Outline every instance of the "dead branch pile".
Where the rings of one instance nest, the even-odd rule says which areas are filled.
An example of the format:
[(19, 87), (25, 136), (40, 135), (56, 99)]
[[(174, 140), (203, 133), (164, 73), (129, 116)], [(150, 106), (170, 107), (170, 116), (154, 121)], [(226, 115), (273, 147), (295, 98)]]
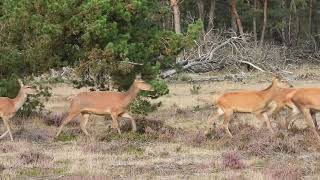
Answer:
[[(181, 66), (181, 70), (198, 73), (226, 69), (228, 70), (233, 69), (238, 69), (239, 71), (243, 71), (244, 67), (248, 70), (254, 69), (263, 72), (276, 72), (283, 75), (287, 74), (291, 74), (291, 72), (301, 60), (306, 58), (306, 56), (301, 56), (306, 52), (301, 52), (301, 48), (290, 48), (283, 46), (267, 43), (262, 46), (258, 46), (252, 39), (250, 35), (246, 35), (240, 37), (230, 33), (221, 32), (212, 30), (205, 34), (203, 36), (200, 40), (196, 42), (196, 47), (184, 52), (177, 64)], [(162, 72), (161, 76), (165, 78), (177, 73), (177, 69), (170, 69)]]

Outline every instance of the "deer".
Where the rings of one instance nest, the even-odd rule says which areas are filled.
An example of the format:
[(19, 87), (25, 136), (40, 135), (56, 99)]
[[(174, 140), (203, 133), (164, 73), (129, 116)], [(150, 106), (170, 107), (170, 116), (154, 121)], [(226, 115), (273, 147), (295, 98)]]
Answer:
[(320, 142), (320, 137), (316, 130), (317, 122), (316, 124), (315, 113), (316, 111), (320, 111), (320, 88), (299, 88), (292, 92), (287, 95), (286, 98), (292, 101), (294, 104), (299, 110), (299, 112), (291, 115), (289, 119), (292, 123), (296, 120), (297, 116), (300, 112), (302, 113), (306, 122), (308, 126), (314, 134), (319, 142)]
[[(267, 124), (267, 128), (273, 133), (274, 133), (269, 119), (267, 113), (269, 103), (270, 103), (277, 94), (281, 88), (288, 88), (289, 84), (287, 81), (283, 82), (278, 77), (274, 77), (270, 86), (263, 90), (246, 91), (228, 92), (218, 95), (217, 94), (212, 97), (212, 103), (217, 106), (217, 112), (214, 116), (214, 112), (209, 118), (208, 121), (209, 129), (214, 124), (214, 120), (219, 118), (220, 116), (224, 115), (224, 119), (222, 127), (229, 136), (229, 137), (233, 137), (229, 129), (229, 123), (232, 117), (233, 113), (237, 112), (238, 113), (251, 113), (255, 114), (256, 118), (263, 120)], [(205, 133), (208, 134), (208, 131)]]
[[(292, 92), (296, 91), (297, 88), (292, 88), (292, 86), (289, 87), (291, 88), (281, 88), (273, 99), (271, 103), (268, 104), (269, 109), (267, 113), (270, 117), (275, 117), (280, 111), (286, 107), (287, 107), (292, 110), (291, 111), (290, 114), (293, 115), (299, 114), (299, 110), (291, 100), (291, 99), (286, 97)], [(291, 124), (287, 121), (285, 121), (285, 123), (284, 128), (289, 129), (290, 126), (288, 125)]]
[(130, 115), (127, 110), (128, 107), (133, 101), (141, 90), (146, 91), (154, 91), (154, 88), (143, 80), (137, 77), (136, 77), (128, 91), (124, 92), (102, 91), (82, 92), (76, 95), (69, 96), (70, 105), (67, 116), (65, 118), (62, 122), (56, 135), (57, 138), (62, 130), (64, 126), (73, 120), (73, 118), (80, 114), (81, 114), (80, 126), (81, 130), (86, 134), (84, 135), (90, 136), (86, 129), (87, 123), (91, 114), (100, 115), (102, 116), (111, 115), (112, 121), (112, 128), (117, 130), (120, 135), (121, 131), (119, 126), (118, 119), (120, 117), (131, 119), (132, 127), (132, 131), (136, 131), (137, 129), (135, 120)]
[(21, 80), (19, 78), (18, 81), (20, 85), (20, 89), (16, 97), (12, 99), (7, 97), (0, 97), (0, 116), (2, 119), (7, 130), (0, 136), (0, 139), (2, 139), (9, 133), (10, 138), (13, 143), (13, 138), (9, 122), (10, 120), (17, 112), (23, 105), (26, 101), (29, 94), (35, 94), (36, 92), (36, 90), (31, 86), (27, 86), (29, 85), (24, 86)]

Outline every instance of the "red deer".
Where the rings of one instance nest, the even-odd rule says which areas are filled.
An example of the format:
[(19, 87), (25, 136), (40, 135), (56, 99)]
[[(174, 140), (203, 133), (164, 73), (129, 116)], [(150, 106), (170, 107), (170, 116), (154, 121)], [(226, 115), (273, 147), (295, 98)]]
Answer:
[(67, 117), (62, 122), (56, 135), (58, 137), (61, 132), (62, 128), (68, 123), (75, 117), (81, 113), (82, 118), (80, 124), (81, 129), (86, 135), (90, 135), (89, 134), (86, 129), (86, 125), (91, 114), (102, 115), (106, 115), (110, 114), (112, 118), (112, 128), (117, 130), (120, 135), (121, 131), (118, 122), (118, 117), (123, 117), (131, 119), (133, 131), (136, 131), (136, 123), (134, 119), (127, 113), (127, 109), (128, 105), (132, 102), (141, 90), (148, 91), (153, 91), (152, 86), (143, 80), (136, 78), (131, 86), (127, 92), (112, 92), (108, 91), (92, 92), (83, 92), (76, 95), (71, 96), (69, 99), (71, 102)]
[(269, 104), (277, 94), (279, 92), (280, 88), (284, 88), (289, 87), (288, 83), (283, 83), (277, 78), (273, 78), (272, 83), (269, 87), (263, 90), (257, 91), (250, 91), (228, 92), (218, 96), (213, 96), (213, 104), (216, 104), (218, 108), (217, 110), (217, 114), (208, 119), (208, 122), (210, 129), (213, 124), (214, 120), (219, 118), (220, 116), (224, 115), (224, 121), (222, 125), (228, 135), (232, 137), (231, 133), (228, 126), (233, 113), (237, 112), (242, 113), (253, 113), (257, 118), (262, 120), (266, 122), (268, 128), (272, 133), (274, 132), (271, 126), (271, 124), (268, 118), (267, 112)]
[[(307, 124), (311, 129), (314, 134), (318, 140), (319, 141), (320, 141), (320, 137), (316, 130), (316, 124), (315, 117), (316, 116), (312, 117), (312, 112), (310, 111), (320, 111), (320, 88), (300, 88), (287, 95), (287, 99), (290, 99), (300, 111), (301, 112), (303, 113), (304, 117), (305, 120)], [(292, 124), (296, 117), (299, 113), (295, 114), (290, 117)]]
[(18, 81), (20, 85), (20, 89), (18, 95), (14, 98), (13, 99), (6, 97), (0, 97), (0, 116), (2, 119), (7, 129), (7, 131), (0, 136), (0, 140), (1, 139), (7, 135), (9, 133), (11, 141), (13, 141), (13, 139), (9, 123), (10, 120), (23, 105), (25, 103), (28, 94), (35, 94), (36, 92), (37, 91), (30, 86), (24, 86), (21, 80), (19, 79)]

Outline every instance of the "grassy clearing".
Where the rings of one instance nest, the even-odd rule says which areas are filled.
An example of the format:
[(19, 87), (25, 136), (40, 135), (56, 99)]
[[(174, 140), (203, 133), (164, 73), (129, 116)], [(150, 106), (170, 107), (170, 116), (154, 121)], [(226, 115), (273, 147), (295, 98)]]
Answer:
[[(124, 119), (120, 122), (123, 133), (120, 135), (106, 128), (109, 121), (104, 121), (104, 118), (93, 116), (90, 121), (87, 128), (92, 137), (85, 137), (79, 127), (77, 120), (65, 128), (59, 137), (55, 138), (57, 127), (65, 110), (58, 112), (61, 108), (57, 107), (58, 113), (51, 115), (46, 119), (42, 118), (27, 119), (20, 123), (13, 123), (13, 129), (15, 142), (10, 142), (8, 137), (0, 142), (0, 179), (51, 178), (80, 179), (128, 178), (145, 179), (161, 178), (180, 179), (196, 179), (200, 177), (208, 179), (297, 179), (308, 178), (313, 179), (320, 176), (320, 146), (314, 142), (314, 138), (311, 132), (306, 129), (302, 119), (297, 121), (297, 128), (289, 131), (277, 129), (277, 133), (273, 135), (258, 121), (252, 115), (236, 115), (230, 126), (230, 130), (234, 135), (233, 139), (228, 138), (219, 127), (221, 120), (216, 122), (217, 127), (212, 130), (209, 135), (205, 135), (203, 130), (207, 127), (205, 123), (208, 117), (213, 111), (211, 107), (196, 101), (197, 97), (210, 95), (211, 89), (226, 89), (243, 87), (242, 83), (219, 82), (202, 84), (199, 92), (192, 94), (187, 90), (193, 87), (187, 83), (170, 86), (170, 95), (161, 98), (164, 102), (158, 111), (146, 117), (135, 116), (138, 128), (137, 133), (131, 132), (130, 122)], [(257, 89), (266, 86), (268, 83), (249, 84), (248, 87)], [(63, 94), (54, 96), (61, 100)], [(4, 127), (0, 125), (0, 132), (4, 132)], [(57, 102), (54, 98), (55, 107)]]

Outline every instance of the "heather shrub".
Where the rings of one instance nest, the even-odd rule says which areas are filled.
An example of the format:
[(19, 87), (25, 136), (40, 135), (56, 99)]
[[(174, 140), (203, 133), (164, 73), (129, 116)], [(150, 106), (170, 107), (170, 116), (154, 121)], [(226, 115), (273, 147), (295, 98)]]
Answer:
[(24, 164), (34, 164), (38, 163), (47, 162), (53, 160), (53, 158), (41, 152), (38, 152), (34, 150), (27, 150), (29, 151), (25, 151), (19, 154), (19, 158), (23, 165)]
[(237, 169), (241, 169), (245, 168), (245, 165), (240, 154), (238, 152), (234, 151), (229, 151), (231, 152), (227, 152), (222, 155), (222, 164), (224, 168)]
[[(42, 116), (44, 123), (50, 126), (60, 126), (62, 122), (68, 114), (67, 112), (47, 112), (49, 113), (44, 113)], [(79, 117), (75, 117), (68, 125), (77, 125), (80, 121)]]
[(2, 143), (0, 147), (0, 152), (3, 153), (9, 153), (14, 151), (15, 149), (13, 145), (6, 143)]
[(194, 146), (198, 146), (203, 144), (206, 143), (207, 138), (205, 134), (203, 132), (199, 131), (198, 132), (194, 132), (188, 133), (186, 134), (184, 140), (186, 144)]
[(302, 178), (303, 174), (302, 169), (296, 165), (286, 163), (282, 163), (276, 162), (274, 163), (272, 163), (263, 170), (263, 172), (265, 179), (270, 180), (297, 180)]
[(82, 149), (83, 148), (82, 150), (85, 152), (94, 153), (108, 153), (108, 149), (109, 149), (107, 145), (104, 143), (90, 142), (92, 143), (87, 144), (87, 143), (82, 145)]
[(296, 133), (289, 132), (285, 131), (279, 131), (273, 135), (268, 129), (262, 128), (256, 128), (252, 126), (245, 124), (238, 124), (236, 125), (230, 125), (230, 130), (234, 136), (231, 138), (229, 138), (223, 129), (218, 128), (214, 128), (208, 133), (208, 137), (210, 140), (215, 142), (214, 148), (219, 147), (219, 148), (226, 147), (232, 147), (247, 153), (247, 154), (256, 156), (261, 157), (266, 157), (271, 156), (277, 153), (295, 154), (306, 150), (314, 145), (310, 144), (309, 140), (311, 135), (309, 131), (304, 131)]
[(46, 142), (51, 140), (53, 136), (53, 134), (49, 131), (46, 129), (39, 128), (29, 129), (25, 128), (22, 126), (16, 132), (15, 131), (13, 136), (18, 139), (23, 140), (37, 142)]

